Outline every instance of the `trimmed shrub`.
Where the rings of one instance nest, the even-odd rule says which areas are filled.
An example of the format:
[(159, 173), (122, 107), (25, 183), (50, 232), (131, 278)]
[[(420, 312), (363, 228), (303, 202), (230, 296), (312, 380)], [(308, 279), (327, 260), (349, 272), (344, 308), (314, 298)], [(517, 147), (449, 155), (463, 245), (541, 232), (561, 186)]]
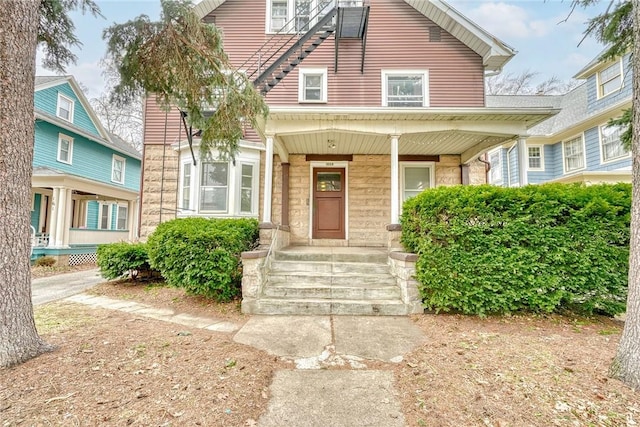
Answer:
[(509, 313), (519, 311), (550, 312), (568, 309), (587, 313), (618, 314), (625, 310), (627, 288), (631, 186), (626, 184), (588, 186), (577, 184), (546, 184), (516, 188), (504, 188), (492, 186), (468, 186), (442, 187), (424, 192), (404, 204), (402, 218), (402, 242), (406, 249), (419, 255), (416, 267), (416, 275), (425, 306), (436, 311), (454, 310), (469, 314)]
[(37, 258), (34, 263), (35, 266), (42, 267), (51, 267), (55, 265), (56, 263), (56, 259), (52, 257), (48, 256), (43, 256), (38, 258)]
[(255, 248), (258, 238), (258, 222), (254, 219), (215, 219), (194, 217), (177, 219), (160, 224), (148, 240), (150, 265), (158, 270), (170, 285), (183, 288), (190, 294), (202, 295), (221, 301), (228, 301), (241, 294), (240, 284), (242, 275), (240, 253)]
[(97, 251), (97, 263), (100, 269), (102, 276), (108, 279), (115, 279), (130, 276), (134, 281), (139, 277), (147, 277), (153, 275), (149, 262), (147, 250), (147, 245), (144, 243), (131, 243), (121, 242), (119, 243), (103, 244), (98, 246)]

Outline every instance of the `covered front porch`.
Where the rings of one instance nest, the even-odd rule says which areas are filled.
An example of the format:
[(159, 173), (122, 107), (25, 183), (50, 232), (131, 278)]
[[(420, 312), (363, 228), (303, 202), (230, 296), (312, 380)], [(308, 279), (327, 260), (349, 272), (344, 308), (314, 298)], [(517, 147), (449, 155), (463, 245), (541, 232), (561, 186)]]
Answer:
[[(266, 148), (261, 213), (264, 246), (277, 229), (283, 243), (300, 245), (396, 247), (402, 202), (426, 189), (442, 185), (486, 183), (487, 165), (483, 155), (488, 150), (509, 141), (515, 141), (525, 147), (528, 128), (554, 114), (555, 110), (548, 108), (508, 109), (489, 108), (369, 109), (339, 108), (274, 108), (260, 130), (264, 137)], [(526, 183), (526, 158), (520, 158), (521, 168)]]
[(34, 170), (32, 181), (32, 210), (31, 214), (33, 259), (44, 256), (52, 256), (61, 264), (73, 265), (95, 261), (96, 248), (98, 244), (136, 240), (137, 233), (138, 193), (112, 185), (100, 183), (47, 168), (38, 167)]

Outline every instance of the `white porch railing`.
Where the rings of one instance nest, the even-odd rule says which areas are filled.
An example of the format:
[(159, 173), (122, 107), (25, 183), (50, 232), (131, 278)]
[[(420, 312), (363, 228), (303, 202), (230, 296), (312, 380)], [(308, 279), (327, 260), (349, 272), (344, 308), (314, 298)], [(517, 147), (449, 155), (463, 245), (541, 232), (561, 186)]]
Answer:
[(49, 234), (47, 233), (34, 233), (36, 234), (32, 234), (32, 247), (46, 247), (49, 243)]

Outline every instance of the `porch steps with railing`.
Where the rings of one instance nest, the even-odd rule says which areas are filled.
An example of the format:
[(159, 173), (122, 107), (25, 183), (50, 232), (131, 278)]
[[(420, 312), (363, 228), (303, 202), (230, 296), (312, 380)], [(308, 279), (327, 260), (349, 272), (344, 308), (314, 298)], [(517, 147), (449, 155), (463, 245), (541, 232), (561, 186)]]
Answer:
[(261, 296), (256, 302), (254, 314), (321, 315), (405, 315), (409, 312), (407, 306), (402, 302), (400, 290), (395, 278), (390, 274), (387, 251), (383, 249), (371, 248), (336, 247), (291, 247), (275, 252)]

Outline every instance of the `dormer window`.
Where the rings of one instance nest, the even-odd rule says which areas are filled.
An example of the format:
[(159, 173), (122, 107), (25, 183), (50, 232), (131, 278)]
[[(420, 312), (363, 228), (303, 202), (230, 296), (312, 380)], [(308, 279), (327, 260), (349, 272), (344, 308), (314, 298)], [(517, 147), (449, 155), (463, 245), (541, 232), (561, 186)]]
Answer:
[(622, 66), (622, 61), (618, 61), (597, 73), (598, 89), (598, 96), (599, 98), (607, 96), (611, 93), (619, 90), (622, 86), (623, 79)]
[(69, 122), (73, 122), (74, 104), (73, 100), (61, 94), (58, 94), (57, 107), (57, 117)]

